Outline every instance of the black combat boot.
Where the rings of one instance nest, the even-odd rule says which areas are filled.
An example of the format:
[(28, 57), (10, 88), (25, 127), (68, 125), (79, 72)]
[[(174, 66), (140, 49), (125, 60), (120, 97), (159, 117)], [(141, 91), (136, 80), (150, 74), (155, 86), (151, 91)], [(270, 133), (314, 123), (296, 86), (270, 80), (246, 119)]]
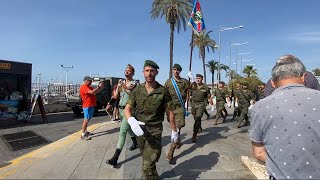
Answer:
[(121, 152), (121, 150), (117, 148), (113, 157), (112, 158), (107, 160), (107, 163), (113, 166), (114, 168), (117, 164), (117, 162)]
[(136, 137), (131, 137), (131, 138), (133, 142), (132, 146), (128, 149), (131, 151), (132, 151), (138, 148), (138, 146), (137, 142)]
[(194, 131), (192, 139), (192, 142), (195, 143), (196, 141), (197, 133), (198, 132)]

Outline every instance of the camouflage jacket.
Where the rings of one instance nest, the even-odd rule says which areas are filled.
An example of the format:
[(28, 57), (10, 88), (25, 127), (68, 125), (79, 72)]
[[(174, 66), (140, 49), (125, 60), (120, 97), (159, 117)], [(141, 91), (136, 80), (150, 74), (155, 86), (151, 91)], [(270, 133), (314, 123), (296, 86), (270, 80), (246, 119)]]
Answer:
[(132, 92), (127, 102), (127, 104), (131, 105), (136, 110), (135, 115), (136, 119), (140, 121), (145, 122), (147, 126), (150, 125), (156, 125), (161, 123), (164, 119), (164, 115), (166, 108), (169, 110), (173, 110), (172, 101), (171, 103), (172, 99), (170, 93), (161, 85), (157, 82), (157, 86), (156, 89), (149, 94), (148, 93), (145, 87), (145, 83), (138, 85)]
[(192, 104), (192, 106), (199, 103), (207, 103), (207, 101), (210, 97), (211, 95), (209, 87), (204, 84), (201, 86), (200, 87), (194, 82), (192, 85), (191, 90), (192, 100), (191, 98)]
[(222, 102), (220, 101), (226, 102), (226, 97), (229, 97), (229, 92), (227, 88), (225, 87), (221, 89), (218, 89), (220, 88), (214, 90), (213, 95), (214, 96), (216, 96), (216, 101), (218, 102)]
[(254, 93), (250, 90), (238, 90), (238, 92), (235, 97), (238, 98), (238, 102), (239, 106), (244, 107), (248, 107), (250, 106), (250, 102), (251, 100), (255, 100), (255, 96)]
[[(164, 86), (169, 92), (172, 98), (172, 101), (173, 107), (181, 107), (181, 105), (178, 97), (174, 87), (171, 79), (169, 79), (165, 82)], [(177, 85), (179, 89), (181, 96), (183, 100), (183, 104), (186, 101), (188, 88), (189, 84), (189, 81), (186, 79), (182, 78), (179, 80), (175, 79)]]

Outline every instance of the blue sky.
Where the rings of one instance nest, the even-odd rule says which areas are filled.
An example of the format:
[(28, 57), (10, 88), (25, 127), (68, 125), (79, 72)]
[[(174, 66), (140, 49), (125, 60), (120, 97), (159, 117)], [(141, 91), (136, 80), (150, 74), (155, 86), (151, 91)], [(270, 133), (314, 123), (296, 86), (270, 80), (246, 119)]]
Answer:
[[(169, 64), (169, 26), (164, 19), (152, 20), (149, 14), (153, 0), (56, 0), (52, 1), (34, 0), (1, 0), (0, 11), (0, 59), (33, 63), (33, 82), (37, 73), (41, 73), (44, 82), (57, 81), (65, 81), (65, 72), (59, 65), (74, 66), (68, 73), (70, 82), (81, 83), (83, 76), (91, 74), (97, 75), (123, 77), (123, 72), (128, 62), (136, 68), (135, 78), (143, 80), (142, 69), (145, 59), (154, 59), (160, 67), (160, 72), (157, 78), (161, 84), (168, 78)], [(270, 76), (270, 72), (277, 58), (281, 55), (290, 53), (300, 58), (309, 70), (319, 67), (320, 47), (320, 26), (319, 22), (320, 12), (320, 0), (271, 0), (267, 1), (249, 0), (200, 0), (205, 21), (207, 31), (212, 30), (211, 36), (218, 44), (218, 34), (219, 26), (226, 27), (244, 26), (244, 28), (221, 32), (221, 63), (229, 65), (230, 42), (239, 43), (248, 41), (248, 45), (236, 46), (232, 47), (232, 69), (235, 69), (235, 60), (237, 47), (239, 53), (253, 52), (249, 55), (243, 55), (243, 59), (254, 59), (253, 63), (263, 81), (267, 81)], [(188, 26), (186, 32), (175, 33), (174, 50), (174, 62), (182, 65), (182, 76), (186, 77), (189, 61), (191, 30)], [(202, 73), (202, 65), (199, 56), (198, 49), (195, 49), (193, 58), (192, 69), (193, 74)], [(218, 51), (207, 53), (206, 62), (213, 59), (218, 60)], [(210, 74), (208, 70), (207, 82), (211, 82)], [(226, 80), (223, 73), (221, 79)]]

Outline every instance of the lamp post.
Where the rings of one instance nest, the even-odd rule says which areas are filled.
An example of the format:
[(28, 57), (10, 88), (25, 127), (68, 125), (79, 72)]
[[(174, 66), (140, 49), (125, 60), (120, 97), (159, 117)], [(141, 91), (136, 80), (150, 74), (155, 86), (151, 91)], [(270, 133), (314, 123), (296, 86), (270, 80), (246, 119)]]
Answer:
[[(238, 56), (243, 55), (248, 55), (252, 53), (253, 52), (247, 52), (245, 53), (239, 53), (237, 54), (236, 65), (237, 67), (238, 61)], [(242, 70), (242, 56), (241, 59), (240, 67)], [(237, 69), (236, 68), (236, 70), (237, 70)], [(240, 73), (241, 73), (241, 72), (240, 71)]]
[(219, 55), (218, 62), (218, 81), (220, 81), (220, 62), (221, 46), (221, 32), (235, 29), (242, 28), (243, 28), (243, 25), (238, 25), (240, 26), (232, 27), (221, 27), (220, 25), (219, 32), (219, 44), (218, 49), (219, 47), (218, 51), (219, 49), (218, 53)]
[(73, 68), (73, 66), (69, 66), (69, 67), (62, 65), (61, 66), (66, 72), (66, 89), (65, 87), (66, 94), (66, 98), (68, 94), (68, 71)]
[[(231, 49), (232, 51), (232, 46), (239, 46), (248, 44), (248, 42), (238, 43), (234, 43), (230, 42), (230, 49), (229, 64), (229, 69), (230, 67), (229, 73), (231, 69), (232, 56)], [(229, 76), (229, 83), (231, 79), (230, 73)]]

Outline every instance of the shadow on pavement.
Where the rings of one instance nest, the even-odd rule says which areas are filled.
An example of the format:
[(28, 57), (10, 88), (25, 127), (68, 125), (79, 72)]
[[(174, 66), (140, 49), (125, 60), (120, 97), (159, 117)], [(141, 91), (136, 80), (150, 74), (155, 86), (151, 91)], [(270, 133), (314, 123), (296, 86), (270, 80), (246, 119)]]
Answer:
[[(212, 152), (207, 155), (202, 155), (196, 156), (178, 165), (170, 171), (164, 172), (159, 179), (176, 177), (181, 175), (180, 179), (197, 179), (200, 174), (209, 170), (215, 165), (218, 161), (219, 154), (216, 152)], [(212, 127), (204, 129), (201, 133), (198, 134), (196, 143), (195, 143), (189, 148), (178, 155), (174, 157), (174, 158), (171, 164), (176, 165), (176, 160), (188, 154), (193, 153), (196, 149), (201, 148), (210, 143), (219, 139), (226, 138), (219, 133), (222, 132), (227, 132), (231, 129), (227, 126), (221, 127)], [(183, 141), (183, 144), (189, 144), (185, 141), (191, 143), (191, 139)]]
[[(227, 137), (221, 136), (220, 132), (225, 131), (223, 132), (227, 132), (231, 129), (227, 126), (222, 126), (224, 127), (212, 127), (204, 129), (203, 130), (202, 132), (198, 134), (196, 143), (192, 143), (191, 141), (191, 139), (186, 140), (181, 143), (185, 144), (189, 144), (191, 143), (193, 144), (190, 148), (184, 151), (178, 155), (174, 157), (173, 162), (172, 160), (171, 164), (176, 164), (176, 160), (186, 155), (191, 153), (196, 150), (196, 149), (201, 148), (210, 143), (216, 140), (224, 138), (228, 138)], [(188, 141), (189, 143), (185, 142)]]
[[(162, 139), (162, 146), (167, 146), (165, 145), (171, 144), (171, 136), (163, 136)], [(186, 133), (183, 133), (183, 128), (182, 130), (182, 134), (180, 134), (180, 138), (183, 142), (186, 138)]]
[(9, 165), (13, 163), (10, 162), (5, 162), (7, 163), (0, 164), (0, 169)]
[(108, 130), (95, 133), (93, 133), (95, 134), (89, 137), (93, 137), (92, 138), (101, 136), (105, 135), (109, 134), (108, 135), (119, 132), (119, 127), (115, 128)]
[(177, 176), (181, 176), (180, 179), (195, 179), (199, 178), (199, 175), (203, 172), (209, 171), (212, 167), (216, 165), (218, 161), (218, 157), (221, 156), (216, 152), (211, 152), (207, 155), (199, 155), (187, 160), (173, 168), (171, 171), (164, 172), (160, 177), (160, 179), (176, 177)]
[[(130, 157), (131, 158), (128, 158), (120, 162), (119, 161), (116, 167), (118, 169), (124, 164), (127, 162), (128, 162), (137, 158), (141, 156), (139, 152), (138, 154), (135, 155)], [(138, 149), (137, 149), (138, 151), (140, 150)]]

